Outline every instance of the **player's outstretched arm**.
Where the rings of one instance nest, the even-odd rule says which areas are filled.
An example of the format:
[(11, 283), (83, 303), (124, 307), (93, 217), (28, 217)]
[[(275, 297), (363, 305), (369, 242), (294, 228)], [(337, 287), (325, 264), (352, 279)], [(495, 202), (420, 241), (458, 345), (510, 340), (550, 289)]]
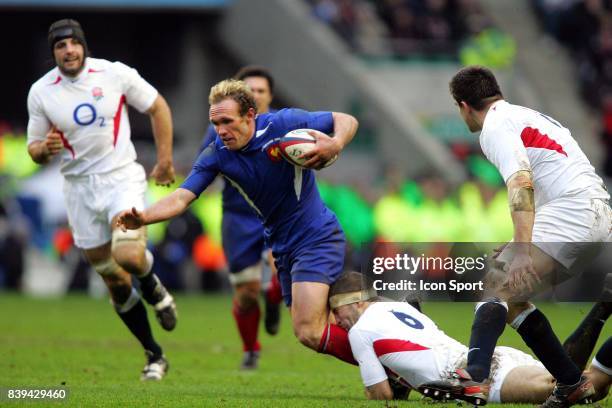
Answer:
[(152, 106), (147, 112), (150, 117), (157, 150), (157, 162), (151, 173), (151, 177), (155, 179), (157, 185), (161, 185), (168, 186), (174, 182), (175, 178), (172, 155), (173, 141), (173, 129), (171, 113), (169, 106), (163, 96), (158, 95)]
[(151, 224), (167, 220), (185, 211), (190, 204), (197, 197), (194, 193), (186, 189), (178, 188), (174, 192), (160, 200), (147, 209), (141, 212), (133, 208), (130, 210), (126, 210), (120, 213), (117, 220), (117, 226), (124, 231), (128, 229), (137, 229), (145, 225)]

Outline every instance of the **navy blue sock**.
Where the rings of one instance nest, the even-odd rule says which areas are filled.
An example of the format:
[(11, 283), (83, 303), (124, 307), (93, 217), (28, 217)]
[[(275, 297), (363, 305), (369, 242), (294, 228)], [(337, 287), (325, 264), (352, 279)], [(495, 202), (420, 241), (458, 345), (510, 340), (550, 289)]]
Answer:
[(564, 341), (563, 346), (569, 356), (582, 372), (586, 366), (600, 334), (610, 314), (611, 310), (610, 303), (602, 302), (598, 302), (592, 308), (588, 314), (572, 334)]
[(607, 368), (612, 368), (612, 337), (610, 337), (600, 348), (596, 355), (596, 360), (601, 364)]
[(581, 372), (576, 365), (567, 354), (555, 334), (548, 320), (540, 310), (536, 309), (529, 313), (517, 329), (518, 332), (537, 357), (551, 374), (561, 383), (565, 385), (572, 385), (578, 382), (581, 376)]
[(140, 299), (132, 308), (127, 311), (122, 313), (118, 312), (118, 314), (125, 324), (136, 338), (137, 338), (145, 350), (152, 352), (154, 357), (161, 357), (163, 353), (161, 347), (154, 340), (148, 319), (145, 307), (142, 301)]
[(492, 357), (497, 341), (503, 332), (506, 324), (507, 309), (502, 304), (494, 302), (487, 302), (477, 309), (472, 327), (468, 353), (467, 370), (475, 381), (481, 382), (489, 377)]

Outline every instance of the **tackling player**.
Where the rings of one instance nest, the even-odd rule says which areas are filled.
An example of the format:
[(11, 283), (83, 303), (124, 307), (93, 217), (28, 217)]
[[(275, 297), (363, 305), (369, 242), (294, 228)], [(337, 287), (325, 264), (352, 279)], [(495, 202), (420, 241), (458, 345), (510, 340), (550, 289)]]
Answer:
[(146, 228), (125, 232), (116, 227), (116, 215), (122, 210), (135, 206), (140, 209), (144, 208), (146, 177), (144, 170), (136, 161), (136, 153), (130, 138), (130, 128), (126, 103), (150, 116), (156, 143), (158, 160), (151, 174), (159, 185), (169, 185), (175, 181), (172, 157), (172, 123), (170, 109), (162, 96), (133, 69), (121, 63), (89, 57), (84, 32), (76, 20), (64, 19), (51, 24), (48, 36), (49, 46), (57, 66), (32, 85), (28, 97), (28, 151), (33, 161), (43, 164), (59, 154), (62, 159), (61, 171), (65, 178), (64, 193), (68, 218), (76, 246), (83, 249), (88, 261), (104, 281), (110, 292), (114, 306), (119, 316), (145, 349), (148, 361), (142, 373), (141, 380), (159, 380), (165, 375), (168, 365), (161, 348), (154, 339), (140, 295), (132, 285), (132, 273), (139, 280), (143, 298), (154, 307), (157, 318), (165, 330), (173, 330), (177, 320), (175, 301), (151, 270), (153, 259), (152, 255), (146, 248)]
[(506, 102), (492, 72), (484, 67), (472, 66), (460, 70), (450, 81), (450, 91), (459, 109), (459, 113), (472, 132), (481, 131), (480, 142), (484, 154), (497, 168), (507, 184), (510, 210), (514, 225), (514, 241), (503, 249), (497, 258), (499, 266), (490, 276), (499, 278), (500, 283), (491, 297), (477, 305), (471, 336), (466, 370), (457, 371), (447, 383), (447, 388), (463, 396), (477, 397), (486, 403), (488, 386), (484, 381), (489, 375), (494, 348), (507, 323), (514, 328), (557, 381), (554, 391), (542, 407), (567, 407), (588, 397), (594, 392), (591, 384), (567, 355), (543, 313), (526, 299), (550, 285), (551, 281), (570, 277), (572, 267), (577, 258), (591, 250), (589, 242), (609, 242), (612, 229), (612, 211), (608, 203), (609, 195), (601, 180), (568, 130), (555, 120), (539, 112)]
[[(226, 181), (222, 195), (223, 214), (222, 223), (222, 239), (223, 249), (229, 265), (230, 281), (234, 288), (234, 294), (232, 314), (236, 322), (243, 345), (244, 356), (241, 365), (241, 369), (256, 369), (259, 357), (260, 345), (258, 338), (260, 315), (258, 296), (261, 290), (262, 269), (268, 264), (269, 252), (264, 243), (264, 228), (256, 213), (235, 187)], [(237, 72), (234, 78), (243, 81), (251, 88), (257, 107), (257, 113), (262, 114), (277, 111), (270, 108), (274, 92), (274, 81), (269, 71), (262, 67), (254, 66), (245, 66)], [(264, 322), (266, 330), (269, 334), (276, 334), (279, 328), (281, 293), (276, 271), (272, 270), (271, 282), (264, 295), (265, 305), (265, 317)], [(216, 140), (217, 135), (213, 125), (209, 125), (199, 153)], [(262, 253), (265, 258), (262, 262)]]
[[(405, 302), (388, 302), (376, 297), (376, 291), (364, 289), (363, 276), (356, 272), (349, 272), (342, 275), (330, 288), (330, 306), (339, 325), (348, 330), (351, 347), (359, 366), (367, 397), (371, 399), (392, 399), (393, 395), (388, 380), (389, 372), (394, 379), (439, 400), (452, 400), (457, 396), (448, 390), (444, 392), (429, 388), (421, 389), (423, 383), (434, 384), (446, 378), (448, 372), (461, 370), (465, 367), (468, 348), (441, 331), (432, 320)], [(542, 403), (554, 388), (554, 380), (539, 361), (524, 352), (508, 347), (495, 347), (493, 355), (493, 368), (487, 379), (489, 386), (489, 401), (509, 403)], [(606, 397), (612, 380), (612, 338), (602, 346), (585, 374), (594, 384), (596, 392), (592, 399), (598, 400)], [(471, 403), (482, 405), (478, 396), (461, 398)]]
[[(328, 321), (329, 312), (327, 302), (329, 287), (340, 275), (343, 269), (345, 250), (345, 238), (336, 216), (322, 203), (311, 168), (319, 168), (343, 149), (352, 139), (358, 127), (357, 119), (347, 114), (336, 112), (308, 112), (297, 109), (284, 109), (274, 113), (257, 115), (257, 108), (251, 89), (242, 81), (226, 80), (214, 85), (209, 96), (210, 109), (209, 117), (219, 136), (200, 155), (186, 181), (174, 192), (144, 211), (134, 209), (122, 213), (117, 221), (123, 229), (138, 229), (144, 225), (163, 221), (183, 212), (206, 188), (218, 174), (222, 174), (243, 196), (264, 223), (266, 238), (271, 245), (285, 302), (290, 305), (294, 332), (301, 343), (317, 351), (354, 363), (346, 331)], [(304, 155), (306, 169), (291, 165), (280, 157), (277, 141), (288, 132), (300, 128), (314, 129), (310, 134), (316, 138), (316, 147)]]

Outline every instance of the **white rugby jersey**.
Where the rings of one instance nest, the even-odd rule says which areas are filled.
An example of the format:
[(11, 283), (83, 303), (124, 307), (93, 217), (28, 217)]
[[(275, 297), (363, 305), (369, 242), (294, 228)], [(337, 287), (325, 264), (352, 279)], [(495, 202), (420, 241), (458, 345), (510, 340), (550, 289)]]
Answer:
[(446, 377), (466, 355), (467, 348), (441, 331), (432, 320), (405, 302), (376, 302), (369, 306), (349, 332), (349, 339), (354, 357), (358, 361), (363, 382), (366, 387), (379, 383), (387, 379), (385, 367), (393, 371), (414, 387), (425, 382), (439, 380)]
[(51, 126), (55, 124), (61, 133), (64, 148), (61, 153), (62, 161), (61, 172), (65, 175), (85, 175), (109, 172), (135, 161), (136, 153), (132, 142), (126, 102), (141, 112), (147, 111), (152, 105), (158, 94), (157, 90), (142, 78), (136, 70), (118, 62), (112, 62), (102, 59), (86, 58), (85, 67), (77, 77), (71, 78), (64, 75), (55, 67), (32, 85), (28, 97), (29, 120), (28, 125), (28, 144), (34, 141), (44, 140)]
[(553, 119), (537, 111), (500, 100), (491, 106), (486, 116), (480, 136), (480, 144), (485, 155), (497, 168), (506, 182), (516, 172), (522, 170), (532, 170), (536, 208), (552, 200), (559, 198), (594, 198), (609, 199), (609, 195), (604, 186), (602, 180), (595, 172), (593, 167), (572, 136), (569, 130)]

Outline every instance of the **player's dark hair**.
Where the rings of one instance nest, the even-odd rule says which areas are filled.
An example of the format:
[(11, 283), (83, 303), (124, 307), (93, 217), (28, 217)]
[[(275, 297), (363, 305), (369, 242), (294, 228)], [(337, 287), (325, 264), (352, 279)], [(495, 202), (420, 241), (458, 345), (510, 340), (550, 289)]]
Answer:
[(338, 280), (331, 285), (329, 293), (330, 297), (335, 295), (359, 291), (368, 289), (367, 281), (365, 276), (358, 272), (352, 271), (347, 271), (342, 274)]
[(481, 66), (469, 66), (462, 69), (454, 75), (449, 85), (451, 95), (457, 103), (465, 102), (476, 110), (482, 110), (485, 106), (494, 101), (503, 98), (502, 92), (492, 71), (485, 67)]
[(253, 65), (243, 66), (234, 76), (234, 79), (241, 80), (251, 77), (262, 77), (266, 79), (268, 83), (269, 89), (271, 94), (274, 94), (274, 80), (270, 72), (265, 68), (261, 66)]

